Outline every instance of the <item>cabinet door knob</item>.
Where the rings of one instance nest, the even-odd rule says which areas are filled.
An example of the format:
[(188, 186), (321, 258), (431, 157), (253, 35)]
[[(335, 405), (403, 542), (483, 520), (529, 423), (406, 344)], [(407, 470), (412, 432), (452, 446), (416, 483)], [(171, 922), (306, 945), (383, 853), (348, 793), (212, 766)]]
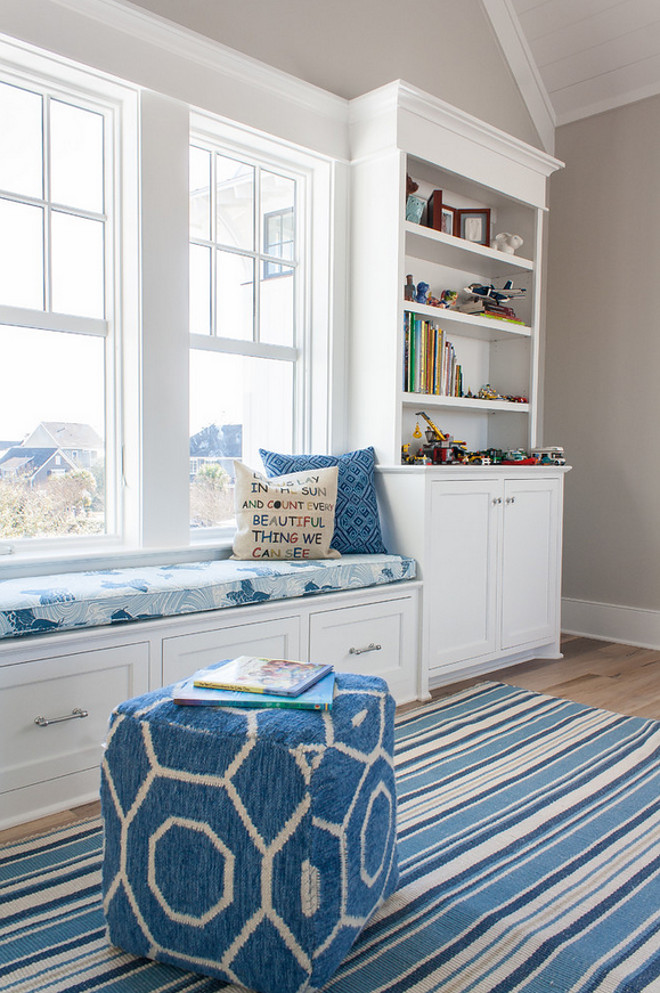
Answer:
[(515, 502), (515, 497), (513, 496), (506, 498), (506, 502), (507, 504), (511, 504)]
[(42, 716), (38, 716), (34, 720), (35, 725), (42, 727), (46, 727), (50, 725), (59, 723), (75, 719), (82, 719), (88, 717), (88, 711), (84, 710), (81, 708), (74, 708), (71, 714), (55, 718), (46, 718)]
[(498, 505), (502, 503), (502, 499), (501, 497), (497, 497), (492, 500), (493, 505)]
[(359, 648), (351, 647), (349, 650), (349, 654), (360, 655), (365, 653), (378, 651), (382, 650), (382, 646), (380, 644), (376, 644), (372, 642), (368, 646), (363, 648)]

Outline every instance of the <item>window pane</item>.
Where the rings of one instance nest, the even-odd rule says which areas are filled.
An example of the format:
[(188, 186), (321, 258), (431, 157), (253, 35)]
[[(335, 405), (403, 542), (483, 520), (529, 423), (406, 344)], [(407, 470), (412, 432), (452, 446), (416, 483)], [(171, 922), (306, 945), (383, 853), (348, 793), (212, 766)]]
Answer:
[(293, 364), (192, 349), (190, 359), (190, 378), (191, 526), (195, 528), (216, 526), (234, 519), (233, 492), (233, 459), (237, 457), (253, 468), (261, 469), (258, 447), (291, 452), (293, 437)]
[(41, 310), (44, 306), (43, 287), (43, 212), (41, 208), (0, 199), (0, 304)]
[(263, 253), (294, 261), (295, 256), (294, 235), (295, 231), (295, 181), (264, 170), (261, 172), (261, 206), (263, 241)]
[(294, 342), (294, 299), (295, 277), (292, 267), (263, 261), (262, 270), (260, 312), (260, 340), (267, 343), (292, 346)]
[(223, 251), (217, 251), (217, 336), (243, 340), (253, 340), (254, 288), (254, 262), (251, 258)]
[(53, 100), (50, 105), (50, 120), (51, 198), (53, 202), (77, 208), (102, 213), (104, 208), (103, 183), (103, 140), (104, 120), (102, 115)]
[(104, 296), (104, 223), (53, 211), (52, 219), (52, 308), (55, 312), (102, 319), (105, 315)]
[(209, 241), (211, 236), (210, 227), (210, 179), (211, 157), (210, 152), (192, 146), (190, 150), (189, 173), (189, 195), (190, 237)]
[(105, 400), (104, 339), (77, 335), (0, 326), (0, 350), (5, 368), (11, 369), (0, 394), (0, 538), (100, 534), (106, 531), (104, 415)]
[(42, 175), (42, 99), (40, 95), (17, 87), (2, 83), (0, 87), (0, 188), (8, 192), (40, 198), (43, 194)]
[(216, 155), (216, 195), (217, 243), (246, 250), (254, 250), (254, 167), (220, 155)]
[(209, 334), (211, 330), (211, 249), (190, 244), (189, 303), (189, 329), (191, 333)]

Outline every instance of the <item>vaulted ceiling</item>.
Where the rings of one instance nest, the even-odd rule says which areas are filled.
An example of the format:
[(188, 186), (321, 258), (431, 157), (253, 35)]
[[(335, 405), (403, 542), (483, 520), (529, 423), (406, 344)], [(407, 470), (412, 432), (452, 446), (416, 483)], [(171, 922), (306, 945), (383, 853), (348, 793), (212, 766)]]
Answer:
[[(484, 0), (484, 4), (525, 98), (545, 105), (545, 112), (559, 125), (660, 93), (660, 0)], [(535, 96), (532, 92), (535, 85), (539, 91)]]

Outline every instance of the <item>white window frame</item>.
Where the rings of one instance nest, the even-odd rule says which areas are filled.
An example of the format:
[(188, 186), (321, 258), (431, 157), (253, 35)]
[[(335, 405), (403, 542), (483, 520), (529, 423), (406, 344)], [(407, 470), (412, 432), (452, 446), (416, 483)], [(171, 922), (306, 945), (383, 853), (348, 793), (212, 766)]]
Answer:
[[(305, 152), (289, 144), (216, 117), (195, 111), (191, 115), (191, 145), (199, 144), (241, 161), (256, 162), (264, 169), (277, 172), (297, 180), (296, 214), (297, 286), (295, 341), (292, 347), (262, 342), (230, 339), (208, 334), (190, 333), (190, 348), (222, 353), (293, 362), (293, 451), (327, 451), (329, 430), (329, 385), (331, 242), (330, 238), (333, 194), (331, 165), (326, 158)], [(210, 542), (230, 543), (235, 529), (233, 525), (224, 527), (191, 529), (191, 544), (198, 545)], [(255, 270), (255, 280), (261, 277)]]
[[(106, 466), (106, 535), (87, 536), (0, 539), (0, 553), (14, 552), (17, 558), (0, 558), (2, 567), (19, 559), (21, 563), (107, 553), (126, 544), (129, 512), (124, 493), (126, 480), (123, 473), (125, 413), (122, 386), (123, 344), (126, 334), (136, 335), (138, 325), (137, 148), (138, 95), (135, 88), (114, 82), (97, 73), (80, 69), (66, 60), (38, 52), (27, 46), (0, 41), (0, 81), (39, 93), (46, 99), (55, 99), (102, 114), (105, 121), (104, 136), (106, 269), (105, 278), (105, 317), (101, 319), (0, 305), (0, 324), (31, 329), (77, 333), (106, 339), (105, 386), (106, 395), (105, 438)], [(49, 275), (44, 272), (47, 292)], [(16, 201), (25, 202), (25, 198), (16, 195)], [(45, 306), (50, 302), (46, 291)], [(51, 209), (46, 199), (45, 211)]]

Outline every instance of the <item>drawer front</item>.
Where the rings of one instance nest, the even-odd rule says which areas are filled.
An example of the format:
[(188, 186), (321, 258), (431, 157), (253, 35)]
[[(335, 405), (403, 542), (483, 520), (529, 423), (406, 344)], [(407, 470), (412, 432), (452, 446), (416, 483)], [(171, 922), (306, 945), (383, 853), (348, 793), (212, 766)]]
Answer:
[[(149, 649), (147, 642), (120, 647), (79, 653), (8, 666), (0, 668), (0, 793), (39, 783), (98, 766), (111, 710), (120, 702), (148, 690)], [(77, 708), (88, 716), (72, 716)], [(43, 717), (42, 726), (34, 722)]]
[(310, 617), (310, 660), (331, 663), (338, 672), (350, 672), (380, 676), (386, 680), (397, 703), (416, 699), (418, 695), (417, 682), (418, 671), (416, 643), (416, 600), (412, 598), (401, 598), (364, 605), (314, 612)]
[(300, 655), (300, 621), (297, 615), (266, 621), (242, 624), (168, 638), (163, 641), (163, 686), (190, 677), (196, 670), (222, 660), (244, 654), (278, 658), (298, 659)]

